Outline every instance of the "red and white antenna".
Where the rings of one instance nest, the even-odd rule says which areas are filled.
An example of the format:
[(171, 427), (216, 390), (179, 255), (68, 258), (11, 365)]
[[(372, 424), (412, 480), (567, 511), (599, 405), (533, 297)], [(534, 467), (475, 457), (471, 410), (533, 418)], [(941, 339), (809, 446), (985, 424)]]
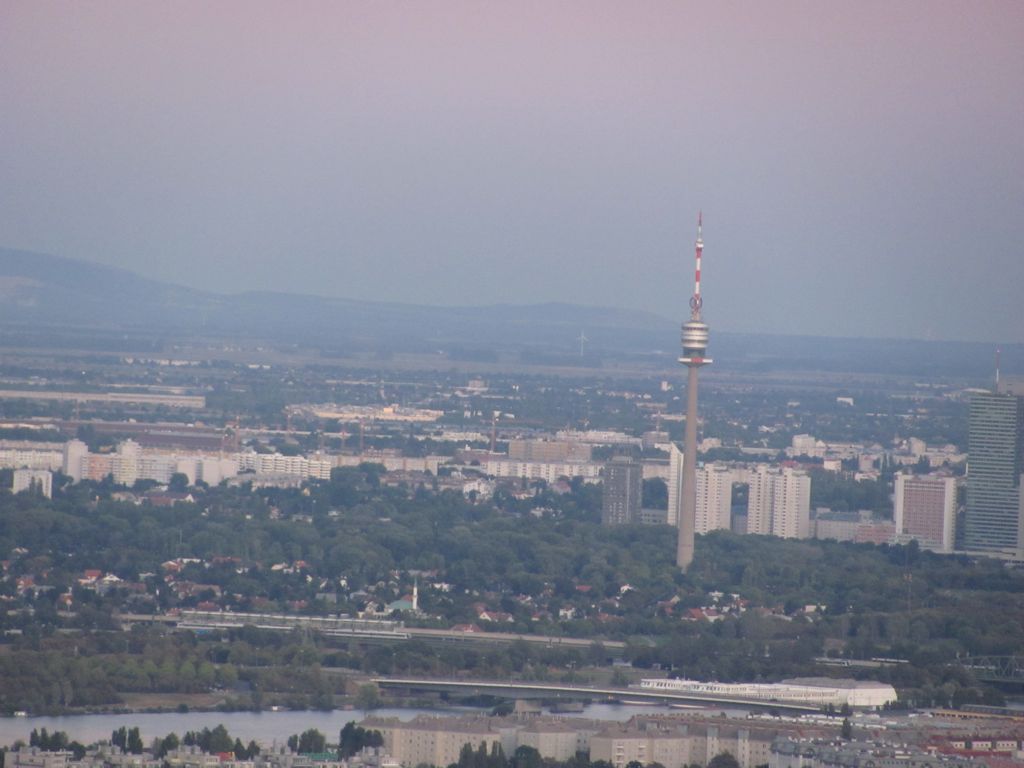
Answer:
[(693, 295), (690, 300), (691, 316), (691, 320), (700, 320), (701, 316), (702, 300), (700, 287), (701, 281), (701, 265), (703, 245), (702, 234), (702, 210), (698, 216), (698, 228), (697, 239), (695, 245), (696, 256), (695, 275), (695, 286)]

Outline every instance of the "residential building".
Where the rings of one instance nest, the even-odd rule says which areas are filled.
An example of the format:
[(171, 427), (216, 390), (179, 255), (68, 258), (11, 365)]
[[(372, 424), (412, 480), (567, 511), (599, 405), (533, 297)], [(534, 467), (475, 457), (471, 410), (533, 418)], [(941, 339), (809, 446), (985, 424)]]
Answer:
[(646, 508), (642, 508), (640, 514), (639, 523), (646, 525), (662, 525), (667, 524), (668, 510), (664, 509)]
[(642, 467), (641, 463), (629, 457), (621, 456), (615, 458), (604, 466), (602, 506), (602, 523), (606, 525), (636, 523), (640, 521), (642, 493)]
[(790, 453), (794, 456), (800, 456), (817, 457), (823, 454), (825, 445), (823, 442), (816, 440), (813, 436), (804, 434), (794, 435), (791, 440), (791, 448)]
[(58, 449), (41, 448), (39, 443), (34, 443), (27, 441), (0, 441), (0, 468), (20, 468), (58, 470), (62, 467), (62, 452)]
[(648, 717), (635, 717), (625, 724), (612, 724), (590, 739), (590, 760), (595, 761), (602, 760), (612, 764), (615, 768), (622, 768), (634, 761), (644, 764), (658, 763), (668, 768), (685, 768), (690, 765), (707, 765), (712, 758), (725, 752), (732, 754), (742, 768), (754, 768), (768, 763), (771, 756), (771, 746), (781, 729), (754, 725), (652, 716)]
[(494, 477), (518, 477), (533, 480), (543, 480), (549, 484), (553, 484), (563, 477), (580, 477), (588, 481), (597, 481), (601, 474), (601, 465), (596, 463), (577, 463), (521, 461), (498, 459), (489, 459), (482, 466), (487, 475)]
[(543, 718), (535, 718), (517, 732), (517, 746), (528, 746), (537, 750), (543, 758), (563, 762), (570, 760), (579, 752), (586, 752), (589, 748), (590, 737), (600, 730), (600, 726), (579, 721)]
[(749, 485), (747, 520), (747, 533), (777, 536), (787, 538), (807, 538), (810, 533), (810, 477), (805, 473), (788, 467), (772, 468), (764, 464), (746, 473), (746, 479)]
[[(702, 534), (718, 529), (729, 529), (731, 524), (732, 485), (736, 477), (734, 472), (723, 465), (710, 464), (697, 466), (696, 475), (696, 504), (694, 532)], [(677, 526), (682, 496), (682, 482), (685, 459), (684, 451), (675, 443), (671, 443), (669, 449), (670, 458), (667, 483), (668, 497), (667, 523)]]
[(112, 471), (114, 482), (120, 485), (131, 486), (141, 477), (139, 471), (140, 467), (141, 447), (137, 442), (129, 439), (121, 442), (112, 458)]
[(584, 443), (564, 440), (545, 440), (511, 439), (508, 445), (508, 455), (510, 459), (522, 461), (563, 462), (573, 463), (588, 462), (592, 460), (592, 445)]
[(896, 530), (894, 522), (889, 520), (875, 520), (873, 518), (858, 525), (857, 531), (854, 540), (857, 543), (869, 543), (878, 545), (892, 543), (896, 538)]
[(704, 534), (714, 530), (729, 530), (731, 526), (731, 519), (733, 472), (727, 467), (714, 464), (708, 464), (698, 468), (696, 475), (696, 502), (695, 533)]
[(682, 472), (685, 460), (684, 452), (677, 443), (671, 442), (669, 452), (669, 474), (667, 483), (668, 503), (667, 521), (669, 525), (677, 526), (681, 501), (682, 477)]
[(876, 741), (838, 741), (834, 739), (810, 739), (791, 736), (781, 736), (772, 743), (769, 758), (765, 763), (774, 768), (964, 768), (985, 764), (966, 757), (937, 753), (912, 744), (895, 744)]
[(52, 474), (49, 470), (27, 469), (14, 469), (12, 485), (12, 493), (28, 492), (40, 494), (46, 498), (52, 498)]
[(74, 439), (66, 442), (63, 449), (62, 464), (62, 470), (64, 474), (72, 478), (73, 482), (80, 482), (84, 476), (84, 469), (83, 464), (86, 458), (89, 454), (89, 449), (86, 443), (80, 440)]
[(488, 718), (444, 718), (419, 716), (405, 723), (395, 718), (370, 717), (362, 721), (361, 727), (379, 731), (383, 737), (385, 751), (403, 766), (410, 768), (420, 765), (446, 766), (459, 762), (460, 752), (465, 744), (470, 744), (474, 749), (484, 742), (489, 753), (495, 743), (503, 746), (502, 732), (493, 726)]
[(895, 476), (894, 511), (894, 523), (897, 540), (901, 542), (916, 540), (922, 548), (945, 553), (952, 552), (955, 544), (956, 485), (955, 478), (931, 474), (918, 476), (900, 473)]

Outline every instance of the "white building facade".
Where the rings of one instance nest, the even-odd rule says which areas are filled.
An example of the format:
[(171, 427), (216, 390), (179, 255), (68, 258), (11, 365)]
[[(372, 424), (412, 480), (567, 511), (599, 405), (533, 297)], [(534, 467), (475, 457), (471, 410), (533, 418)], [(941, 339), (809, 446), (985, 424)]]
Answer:
[(52, 472), (48, 470), (20, 468), (13, 471), (12, 493), (16, 494), (22, 492), (37, 493), (47, 498), (52, 498)]
[(897, 541), (904, 543), (915, 539), (922, 548), (944, 553), (952, 553), (955, 543), (956, 503), (956, 482), (954, 478), (935, 475), (916, 476), (902, 473), (895, 476), (894, 519)]
[(745, 473), (749, 488), (747, 524), (747, 533), (778, 536), (785, 538), (808, 538), (810, 534), (810, 477), (805, 473), (788, 467), (776, 468), (761, 465)]

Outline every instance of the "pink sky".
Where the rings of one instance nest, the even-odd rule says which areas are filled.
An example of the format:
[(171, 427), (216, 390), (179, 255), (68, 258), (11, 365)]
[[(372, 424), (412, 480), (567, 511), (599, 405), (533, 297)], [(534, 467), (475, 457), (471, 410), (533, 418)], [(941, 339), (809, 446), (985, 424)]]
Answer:
[(695, 211), (705, 209), (707, 318), (721, 329), (1024, 340), (1019, 288), (1024, 284), (1024, 5), (1016, 2), (698, 3), (401, 3), (9, 2), (0, 11), (0, 245), (59, 253), (216, 290), (273, 289), (424, 303), (564, 301), (648, 308), (673, 319), (684, 316)]

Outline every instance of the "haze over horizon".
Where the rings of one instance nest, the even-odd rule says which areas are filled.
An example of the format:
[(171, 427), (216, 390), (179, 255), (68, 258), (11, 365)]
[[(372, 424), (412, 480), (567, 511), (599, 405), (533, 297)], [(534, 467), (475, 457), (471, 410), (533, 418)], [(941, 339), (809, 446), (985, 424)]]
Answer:
[(1024, 147), (1024, 5), (992, 1), (979, 3), (727, 4), (496, 3), (260, 4), (5, 3), (0, 10), (0, 246), (64, 255), (218, 292), (270, 290), (429, 305), (560, 302), (645, 309), (678, 322), (688, 312), (696, 213), (705, 210), (705, 317), (715, 331), (1024, 342)]

